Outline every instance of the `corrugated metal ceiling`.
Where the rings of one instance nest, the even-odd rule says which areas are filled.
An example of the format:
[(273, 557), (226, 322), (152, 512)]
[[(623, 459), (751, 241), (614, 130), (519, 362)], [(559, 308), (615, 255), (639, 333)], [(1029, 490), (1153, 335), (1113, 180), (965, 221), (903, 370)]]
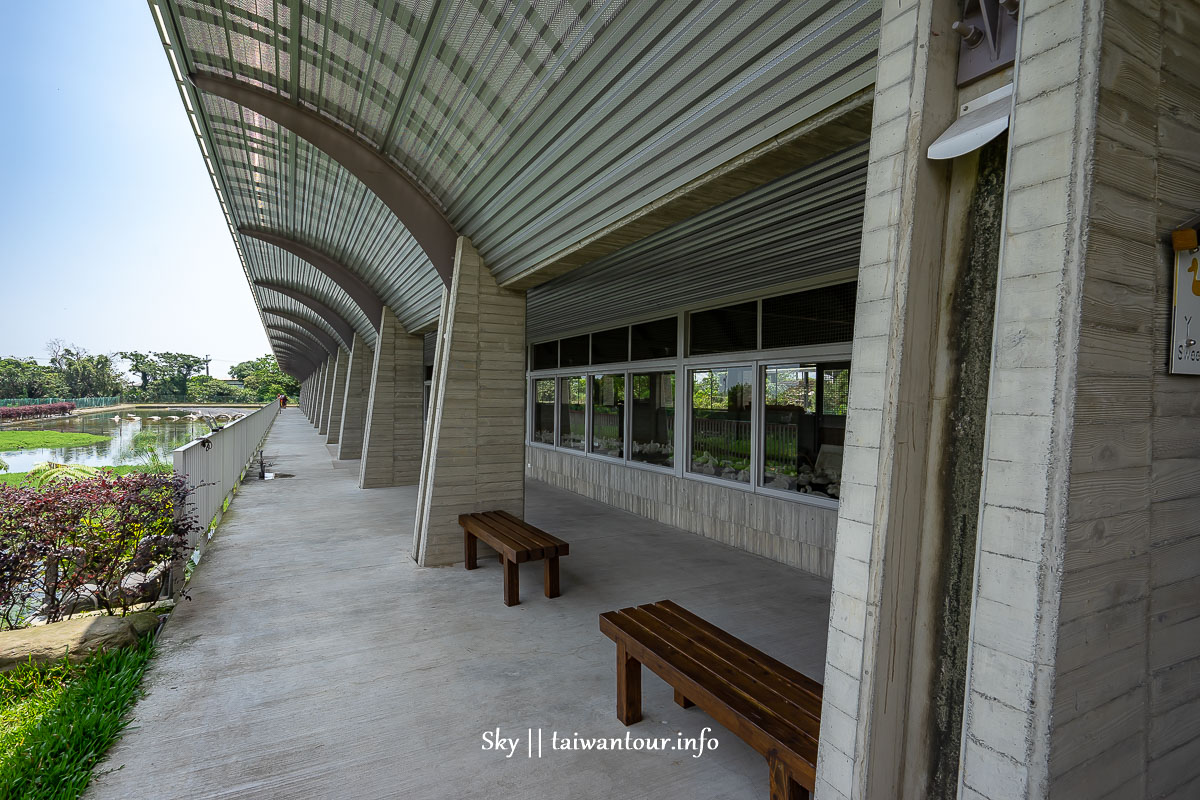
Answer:
[(586, 330), (620, 324), (748, 293), (765, 292), (779, 286), (856, 268), (858, 261), (866, 180), (868, 142), (863, 143), (781, 178), (527, 292), (527, 335), (530, 343)]
[[(470, 237), (500, 280), (510, 277), (870, 84), (873, 74), (881, 0), (674, 1), (395, 2), (390, 0), (149, 0), (177, 56), (178, 72), (233, 77), (301, 105), (337, 123), (388, 157), (438, 201), (457, 230)], [(234, 225), (266, 226), (333, 255), (371, 284), (409, 330), (429, 326), (436, 318), (441, 284), (424, 254), (381, 202), (331, 159), (264, 118), (223, 99), (208, 96), (196, 107), (198, 133), (211, 144), (210, 165)], [(299, 261), (287, 266), (296, 285), (318, 292), (350, 319), (354, 310)], [(279, 255), (270, 267), (261, 249), (239, 242), (251, 278), (282, 268)], [(354, 318), (353, 327), (373, 342), (371, 327)], [(194, 92), (185, 88), (185, 105), (193, 106)]]

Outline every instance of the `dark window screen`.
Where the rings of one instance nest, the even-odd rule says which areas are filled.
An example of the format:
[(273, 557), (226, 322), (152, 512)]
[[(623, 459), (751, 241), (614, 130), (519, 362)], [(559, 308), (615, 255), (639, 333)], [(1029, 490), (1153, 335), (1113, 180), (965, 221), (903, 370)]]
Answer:
[(589, 335), (584, 335), (560, 340), (560, 367), (585, 366), (589, 364)]
[(677, 317), (633, 325), (631, 332), (632, 349), (631, 360), (639, 360), (676, 357), (677, 353)]
[(532, 370), (553, 369), (558, 367), (558, 352), (559, 344), (557, 340), (532, 345), (533, 346), (532, 363)]
[(852, 341), (856, 291), (856, 283), (852, 282), (763, 300), (763, 335), (762, 348), (767, 349)]
[(601, 364), (627, 361), (629, 357), (629, 348), (628, 344), (629, 330), (627, 326), (591, 334), (592, 364)]
[(690, 355), (696, 355), (753, 350), (757, 349), (757, 303), (751, 302), (693, 313), (690, 316)]

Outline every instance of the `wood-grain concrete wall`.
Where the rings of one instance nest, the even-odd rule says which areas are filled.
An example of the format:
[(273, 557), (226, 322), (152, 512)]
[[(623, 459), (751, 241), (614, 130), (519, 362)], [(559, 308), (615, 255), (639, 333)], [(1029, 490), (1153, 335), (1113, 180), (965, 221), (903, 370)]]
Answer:
[(1194, 40), (1200, 28), (1200, 5), (1192, 0), (1110, 0), (1104, 5), (1092, 193), (1082, 296), (1068, 516), (1064, 546), (1050, 764), (1050, 797), (1200, 798), (1200, 423), (1200, 378), (1167, 375), (1173, 253), (1163, 242), (1172, 230), (1194, 219), (1200, 208), (1200, 58)]

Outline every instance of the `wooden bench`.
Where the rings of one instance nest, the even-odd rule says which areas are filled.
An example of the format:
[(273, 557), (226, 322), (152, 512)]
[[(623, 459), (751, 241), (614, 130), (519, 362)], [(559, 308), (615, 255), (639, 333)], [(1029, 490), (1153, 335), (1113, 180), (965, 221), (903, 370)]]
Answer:
[(698, 706), (768, 759), (771, 800), (802, 800), (814, 789), (822, 694), (822, 685), (743, 642), (669, 600), (600, 614), (600, 630), (617, 644), (617, 716), (626, 726), (641, 721), (641, 665), (647, 666), (675, 689), (675, 701), (683, 707)]
[(560, 596), (559, 557), (569, 555), (569, 544), (503, 511), (461, 514), (458, 521), (464, 530), (465, 569), (471, 570), (477, 568), (477, 538), (496, 549), (504, 569), (504, 601), (507, 606), (519, 605), (519, 576), (518, 565), (523, 562), (544, 559), (544, 590), (547, 598)]

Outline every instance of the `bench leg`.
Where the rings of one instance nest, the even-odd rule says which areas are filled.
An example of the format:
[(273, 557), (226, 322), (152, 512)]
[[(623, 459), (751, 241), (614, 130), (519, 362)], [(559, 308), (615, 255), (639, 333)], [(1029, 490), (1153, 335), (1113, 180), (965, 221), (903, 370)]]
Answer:
[(639, 722), (642, 718), (641, 707), (641, 664), (627, 654), (624, 644), (618, 641), (617, 646), (617, 717), (626, 726)]
[(674, 700), (681, 707), (686, 709), (694, 706), (694, 703), (686, 698), (680, 690), (676, 689), (674, 691)]
[(768, 762), (770, 786), (769, 791), (770, 800), (809, 800), (810, 796), (809, 792), (792, 778), (784, 763), (776, 759), (769, 758)]
[(464, 549), (465, 569), (472, 570), (477, 568), (477, 538), (468, 531), (464, 531)]
[(559, 563), (559, 556), (545, 558), (544, 573), (544, 590), (546, 598), (552, 598), (560, 596)]
[(519, 604), (519, 566), (517, 562), (504, 560), (504, 602), (506, 606), (513, 606)]

